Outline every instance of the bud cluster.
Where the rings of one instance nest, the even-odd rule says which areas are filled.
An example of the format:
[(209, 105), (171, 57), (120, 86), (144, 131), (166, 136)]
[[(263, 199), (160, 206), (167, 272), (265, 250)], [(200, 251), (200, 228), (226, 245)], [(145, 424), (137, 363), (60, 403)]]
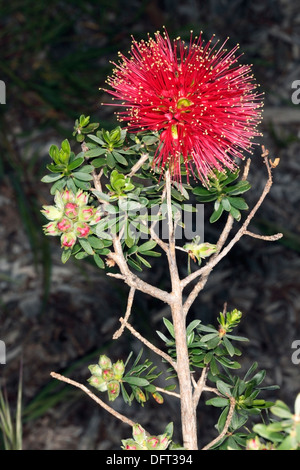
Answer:
[(100, 220), (101, 216), (99, 210), (88, 204), (89, 194), (79, 189), (76, 194), (67, 189), (61, 193), (57, 191), (54, 198), (55, 204), (52, 206), (44, 205), (42, 211), (41, 211), (50, 222), (43, 227), (46, 235), (55, 236), (61, 236), (61, 244), (64, 249), (72, 248), (75, 245), (77, 238), (86, 238), (91, 232), (91, 226), (97, 224)]
[(122, 440), (122, 445), (123, 443), (122, 450), (166, 450), (171, 441), (166, 433), (157, 436), (147, 435), (145, 431), (142, 426), (136, 423), (133, 427), (133, 438)]
[(124, 373), (125, 367), (123, 361), (119, 360), (114, 363), (105, 355), (101, 355), (99, 359), (98, 364), (90, 365), (89, 369), (92, 375), (88, 380), (89, 383), (98, 390), (102, 392), (108, 391), (108, 396), (110, 401), (114, 401), (119, 395), (120, 391), (120, 383), (122, 379)]

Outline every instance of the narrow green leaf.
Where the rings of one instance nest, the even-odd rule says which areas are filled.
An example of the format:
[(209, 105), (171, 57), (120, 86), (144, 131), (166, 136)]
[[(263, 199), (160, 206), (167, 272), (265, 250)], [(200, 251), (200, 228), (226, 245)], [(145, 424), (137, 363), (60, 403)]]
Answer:
[(83, 163), (85, 159), (82, 156), (81, 158), (77, 158), (68, 165), (67, 170), (69, 171), (73, 170), (78, 167)]
[(217, 407), (222, 407), (228, 406), (228, 402), (229, 400), (225, 398), (219, 397), (215, 397), (205, 401), (206, 405), (211, 405)]
[(217, 221), (221, 216), (224, 210), (223, 205), (222, 207), (221, 203), (218, 209), (214, 211), (209, 220), (211, 224), (212, 223), (213, 223)]
[(59, 174), (53, 173), (54, 174), (49, 174), (44, 176), (41, 180), (42, 182), (47, 183), (52, 183), (62, 178), (63, 176), (63, 174)]
[(93, 148), (85, 152), (85, 156), (90, 158), (97, 157), (106, 153), (107, 151), (108, 150), (98, 147), (94, 148)]
[(126, 376), (124, 377), (123, 377), (122, 381), (127, 383), (130, 385), (144, 387), (149, 385), (149, 381), (145, 379), (140, 377), (130, 376)]
[(144, 253), (143, 252), (151, 250), (156, 247), (157, 243), (153, 240), (149, 240), (138, 247), (138, 252)]
[(94, 255), (95, 253), (92, 247), (88, 241), (84, 238), (79, 238), (78, 241), (86, 253), (90, 255)]
[(101, 269), (105, 269), (105, 265), (103, 260), (102, 260), (98, 254), (94, 254), (93, 258), (97, 266)]

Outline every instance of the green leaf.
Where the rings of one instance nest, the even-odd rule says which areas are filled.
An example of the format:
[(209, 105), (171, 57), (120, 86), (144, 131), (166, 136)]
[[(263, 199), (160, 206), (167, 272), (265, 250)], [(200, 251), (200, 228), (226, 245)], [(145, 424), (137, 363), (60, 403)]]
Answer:
[(115, 166), (115, 160), (111, 152), (108, 152), (106, 158), (106, 162), (109, 167), (110, 168), (114, 168)]
[(289, 408), (283, 401), (279, 400), (277, 400), (274, 406), (272, 406), (271, 410), (274, 415), (284, 419), (288, 419), (292, 417), (292, 414)]
[(140, 272), (142, 272), (143, 271), (141, 267), (133, 260), (130, 258), (128, 258), (128, 264), (136, 270)]
[(219, 370), (215, 359), (213, 356), (210, 362), (210, 370), (213, 376), (214, 376), (219, 374)]
[(223, 207), (223, 209), (229, 212), (230, 211), (231, 205), (229, 199), (230, 198), (223, 197), (221, 201), (221, 203)]
[(41, 180), (42, 182), (47, 183), (52, 183), (62, 178), (63, 176), (63, 174), (56, 174), (52, 173), (54, 174), (45, 175)]
[(122, 381), (127, 383), (130, 385), (138, 386), (143, 387), (147, 386), (150, 384), (149, 381), (143, 378), (132, 376), (127, 376), (123, 377)]
[(240, 211), (232, 206), (231, 205), (230, 213), (233, 217), (235, 219), (238, 221), (240, 221), (241, 217), (241, 215)]
[(163, 317), (163, 321), (166, 327), (173, 338), (175, 338), (175, 334), (173, 325), (168, 319), (164, 318)]
[(86, 253), (90, 255), (94, 255), (95, 253), (92, 247), (89, 242), (85, 239), (83, 238), (79, 238), (78, 241)]
[(114, 157), (117, 161), (119, 163), (125, 166), (128, 166), (128, 162), (127, 162), (126, 158), (125, 158), (119, 153), (115, 151), (112, 152), (112, 153)]
[(232, 393), (231, 390), (230, 386), (226, 383), (220, 380), (217, 380), (216, 384), (217, 388), (221, 394), (227, 396), (227, 395), (231, 396)]
[(97, 158), (93, 160), (92, 165), (96, 168), (98, 168), (107, 164), (107, 159), (103, 157), (99, 157), (101, 158)]
[(227, 198), (231, 205), (237, 209), (241, 210), (245, 210), (249, 209), (249, 207), (243, 198), (239, 197), (229, 197)]
[(72, 251), (71, 249), (64, 249), (62, 253), (61, 258), (62, 263), (66, 263), (69, 258), (70, 258)]
[(149, 240), (138, 247), (138, 251), (142, 253), (146, 251), (152, 250), (152, 249), (156, 247), (157, 243), (153, 240)]
[(225, 398), (219, 397), (215, 397), (210, 399), (205, 402), (206, 405), (211, 405), (217, 407), (223, 407), (228, 406), (228, 402), (229, 400)]
[(76, 171), (77, 172), (73, 172), (73, 176), (77, 179), (81, 181), (89, 181), (93, 180), (93, 176), (88, 173), (84, 172)]
[(94, 254), (93, 257), (94, 260), (97, 266), (101, 269), (105, 269), (105, 265), (103, 260), (102, 260), (98, 254)]
[(70, 171), (80, 166), (84, 161), (85, 160), (84, 157), (79, 157), (81, 158), (77, 158), (68, 165), (67, 170)]
[(85, 156), (91, 158), (97, 157), (106, 153), (107, 151), (108, 150), (98, 147), (94, 148), (93, 148), (85, 152)]
[(209, 220), (211, 224), (215, 222), (220, 218), (222, 214), (224, 209), (222, 205), (220, 204), (217, 210), (214, 211)]
[(231, 357), (235, 354), (235, 350), (233, 346), (226, 336), (224, 336), (223, 339), (223, 343), (228, 352), (228, 353)]
[(203, 187), (199, 186), (198, 186), (192, 190), (193, 194), (199, 196), (211, 196), (211, 191)]
[(250, 183), (246, 181), (240, 181), (235, 185), (230, 187), (224, 188), (224, 191), (228, 194), (232, 196), (241, 194), (249, 190), (251, 187)]
[(93, 248), (98, 249), (102, 249), (104, 246), (103, 241), (98, 238), (99, 237), (93, 236), (89, 236), (88, 239), (88, 241)]
[(138, 260), (147, 267), (150, 268), (151, 268), (151, 264), (145, 259), (141, 256), (137, 254), (136, 255)]

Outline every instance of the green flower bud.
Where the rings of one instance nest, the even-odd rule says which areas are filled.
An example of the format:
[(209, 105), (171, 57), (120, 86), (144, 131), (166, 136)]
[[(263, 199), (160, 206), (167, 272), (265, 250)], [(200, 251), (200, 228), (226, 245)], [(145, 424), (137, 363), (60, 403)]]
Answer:
[(102, 376), (105, 381), (108, 382), (113, 379), (114, 379), (114, 373), (112, 369), (102, 369)]
[(114, 401), (119, 395), (120, 391), (120, 384), (118, 381), (114, 380), (107, 383), (107, 387), (108, 395), (110, 401)]
[(61, 194), (61, 199), (64, 205), (65, 204), (69, 202), (74, 203), (75, 203), (75, 196), (73, 192), (67, 189), (64, 189), (66, 190), (62, 193)]
[(44, 233), (47, 235), (54, 236), (60, 235), (58, 234), (62, 233), (58, 230), (56, 222), (51, 222), (46, 225), (43, 226)]
[(122, 449), (125, 450), (145, 450), (145, 448), (144, 448), (135, 441), (132, 439), (125, 439), (127, 440), (122, 440), (122, 445), (123, 443)]
[(107, 390), (107, 384), (105, 380), (101, 377), (92, 375), (87, 381), (91, 384), (90, 385), (94, 387), (98, 390), (102, 392), (108, 391)]
[(65, 206), (64, 211), (67, 217), (71, 219), (76, 219), (78, 216), (78, 205), (72, 202), (69, 202), (65, 204)]
[(92, 218), (94, 215), (95, 210), (94, 209), (92, 206), (81, 206), (83, 207), (79, 207), (78, 218), (79, 221), (82, 222), (89, 222)]
[(145, 445), (146, 440), (147, 436), (146, 437), (146, 432), (142, 426), (140, 424), (136, 423), (133, 427), (133, 437), (137, 443), (138, 442), (141, 445)]
[(78, 205), (78, 206), (82, 206), (87, 204), (88, 202), (89, 197), (88, 193), (85, 192), (81, 190), (78, 190), (75, 197), (75, 200)]
[(73, 227), (73, 224), (70, 219), (66, 218), (62, 218), (57, 224), (57, 227), (60, 231), (65, 232), (67, 232), (72, 231)]
[(97, 364), (91, 364), (93, 365), (89, 365), (88, 368), (90, 370), (91, 374), (97, 376), (97, 377), (101, 377), (102, 375), (102, 371), (101, 367)]
[(58, 208), (54, 206), (46, 205), (44, 205), (42, 210), (41, 211), (43, 214), (48, 220), (55, 221), (59, 220), (63, 215), (63, 212)]
[(112, 368), (116, 379), (119, 380), (121, 380), (122, 377), (124, 372), (125, 368), (124, 364), (122, 360), (118, 360), (117, 362), (113, 364)]
[(168, 438), (166, 434), (164, 434), (159, 436), (158, 435), (159, 440), (159, 444), (157, 448), (159, 450), (165, 450), (168, 446), (171, 441)]
[(164, 401), (163, 397), (162, 396), (162, 395), (157, 392), (153, 392), (155, 393), (152, 393), (152, 395), (155, 400), (158, 404), (162, 404)]
[(156, 449), (158, 448), (160, 442), (158, 437), (154, 436), (149, 436), (146, 440), (146, 445), (149, 450)]
[(74, 229), (77, 237), (80, 238), (85, 238), (89, 235), (91, 230), (89, 226), (84, 222), (80, 222), (82, 223), (77, 223), (74, 225)]
[(139, 387), (135, 387), (133, 390), (135, 397), (138, 402), (142, 404), (146, 402), (146, 397), (144, 393)]
[(65, 249), (71, 248), (75, 245), (76, 241), (76, 234), (75, 236), (74, 232), (67, 232), (69, 233), (64, 233), (61, 237), (61, 246)]
[(98, 362), (101, 368), (112, 368), (112, 363), (110, 359), (105, 355), (101, 355)]

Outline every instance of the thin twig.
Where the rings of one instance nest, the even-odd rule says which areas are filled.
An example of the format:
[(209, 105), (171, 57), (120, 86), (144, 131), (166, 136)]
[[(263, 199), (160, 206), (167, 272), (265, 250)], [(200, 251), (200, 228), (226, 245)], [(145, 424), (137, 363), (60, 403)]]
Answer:
[(134, 422), (125, 416), (121, 414), (112, 408), (95, 395), (85, 386), (84, 385), (73, 380), (54, 372), (49, 373), (52, 377), (69, 384), (74, 386), (80, 389), (84, 392), (98, 404), (107, 411), (115, 417), (130, 426), (134, 426), (135, 424)]
[(282, 233), (278, 233), (273, 235), (268, 236), (257, 234), (254, 233), (249, 231), (245, 231), (244, 234), (245, 235), (251, 236), (251, 237), (264, 240), (265, 241), (276, 241), (282, 238), (283, 236), (283, 234)]
[(221, 433), (214, 439), (208, 444), (201, 449), (203, 450), (207, 450), (209, 449), (219, 442), (226, 434), (231, 423), (235, 407), (236, 402), (234, 398), (235, 397), (229, 397), (230, 401), (230, 406), (226, 421), (223, 429)]
[(131, 287), (130, 290), (128, 297), (126, 313), (125, 314), (124, 321), (123, 321), (121, 326), (114, 334), (112, 338), (114, 339), (118, 339), (122, 334), (123, 332), (129, 317), (131, 313), (131, 310), (133, 302), (135, 291), (136, 289), (133, 287)]
[(147, 152), (146, 154), (142, 154), (140, 158), (135, 164), (132, 168), (129, 174), (125, 176), (131, 177), (137, 172), (144, 163), (148, 160), (149, 156), (149, 155)]
[(118, 320), (123, 324), (124, 324), (127, 329), (138, 339), (143, 343), (150, 349), (158, 355), (165, 359), (173, 367), (175, 371), (177, 370), (177, 366), (173, 359), (167, 354), (155, 346), (145, 338), (138, 332), (137, 332), (131, 324), (127, 322), (122, 318)]
[(208, 367), (205, 367), (202, 371), (200, 378), (196, 384), (196, 386), (193, 395), (193, 400), (194, 408), (196, 408), (198, 404), (203, 390), (206, 382), (208, 371)]
[(173, 396), (180, 399), (181, 398), (179, 393), (174, 392), (158, 387), (156, 387), (156, 390), (159, 392), (170, 395), (171, 396)]
[(240, 239), (244, 235), (247, 230), (249, 224), (264, 200), (266, 196), (269, 192), (271, 188), (272, 184), (272, 176), (270, 166), (267, 157), (263, 157), (267, 168), (268, 174), (268, 179), (261, 195), (255, 206), (253, 208), (239, 230), (229, 243), (221, 250), (217, 256), (212, 259), (203, 267), (197, 270), (182, 280), (181, 283), (183, 288), (188, 285), (191, 281), (195, 279), (201, 275), (206, 276), (219, 262), (222, 258), (226, 256), (231, 249)]

